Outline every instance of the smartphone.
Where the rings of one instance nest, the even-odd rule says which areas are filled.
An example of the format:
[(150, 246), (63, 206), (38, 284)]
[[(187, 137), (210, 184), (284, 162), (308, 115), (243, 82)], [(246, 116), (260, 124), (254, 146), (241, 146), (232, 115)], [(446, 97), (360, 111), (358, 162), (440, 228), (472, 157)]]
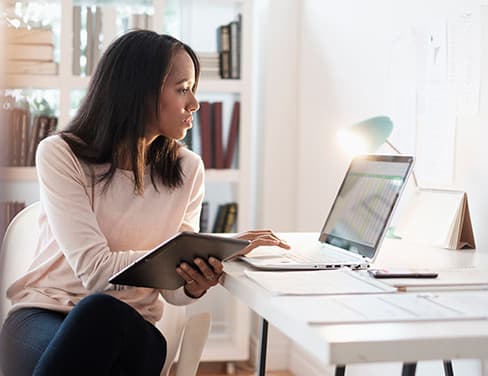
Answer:
[(438, 275), (438, 273), (429, 271), (420, 271), (405, 269), (368, 269), (369, 274), (375, 278), (436, 278)]

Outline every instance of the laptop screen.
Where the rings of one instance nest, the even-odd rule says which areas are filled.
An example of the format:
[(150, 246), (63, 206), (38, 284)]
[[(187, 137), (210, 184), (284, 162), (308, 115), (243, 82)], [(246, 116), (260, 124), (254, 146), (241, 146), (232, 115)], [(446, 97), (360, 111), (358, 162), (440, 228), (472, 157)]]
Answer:
[(373, 258), (386, 232), (393, 213), (410, 172), (413, 161), (413, 156), (395, 155), (365, 155), (354, 158), (351, 163), (320, 235), (320, 241), (331, 244), (348, 251), (356, 253), (368, 258)]

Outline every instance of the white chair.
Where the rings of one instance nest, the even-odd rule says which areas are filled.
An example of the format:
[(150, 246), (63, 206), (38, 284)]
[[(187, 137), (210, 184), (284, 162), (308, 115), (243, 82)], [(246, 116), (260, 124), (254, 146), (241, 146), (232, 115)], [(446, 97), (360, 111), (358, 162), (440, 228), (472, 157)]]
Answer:
[[(156, 325), (161, 331), (165, 337), (168, 345), (166, 362), (160, 376), (167, 376), (171, 367), (179, 352), (179, 359), (175, 369), (174, 376), (189, 376), (196, 375), (199, 363), (208, 335), (210, 327), (210, 313), (201, 313), (186, 319), (184, 307), (165, 304), (163, 317)], [(38, 237), (38, 226), (37, 221), (40, 209), (40, 203), (36, 202), (22, 210), (12, 221), (5, 232), (0, 255), (0, 325), (2, 324), (10, 307), (10, 303), (6, 296), (6, 291), (9, 285), (24, 272), (26, 271), (33, 257)]]

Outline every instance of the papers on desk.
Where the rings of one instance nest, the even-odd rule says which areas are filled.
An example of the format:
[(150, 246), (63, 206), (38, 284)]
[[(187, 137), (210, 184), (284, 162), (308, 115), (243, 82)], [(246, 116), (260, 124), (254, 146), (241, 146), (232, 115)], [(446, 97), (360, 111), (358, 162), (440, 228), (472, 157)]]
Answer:
[(321, 295), (354, 294), (369, 294), (376, 293), (395, 292), (396, 288), (367, 276), (348, 269), (340, 269), (336, 270), (308, 271), (281, 271), (277, 272), (263, 271), (254, 271), (246, 270), (245, 274), (270, 292), (275, 295)]
[(383, 294), (373, 295), (297, 297), (276, 297), (272, 299), (272, 304), (285, 304), (290, 315), (297, 317), (303, 317), (307, 322), (315, 324), (347, 324), (356, 323), (428, 321), (462, 320), (471, 319), (488, 319), (488, 291), (464, 291), (462, 292), (419, 293)]

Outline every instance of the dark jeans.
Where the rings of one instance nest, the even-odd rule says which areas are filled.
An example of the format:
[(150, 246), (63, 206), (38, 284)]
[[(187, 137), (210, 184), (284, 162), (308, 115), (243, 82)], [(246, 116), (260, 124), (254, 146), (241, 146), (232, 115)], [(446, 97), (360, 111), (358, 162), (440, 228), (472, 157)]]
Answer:
[(17, 310), (10, 315), (5, 322), (0, 335), (0, 363), (4, 376), (57, 375), (159, 375), (166, 357), (166, 340), (158, 329), (127, 304), (108, 295), (94, 294), (83, 299), (67, 314), (36, 308), (28, 308)]

